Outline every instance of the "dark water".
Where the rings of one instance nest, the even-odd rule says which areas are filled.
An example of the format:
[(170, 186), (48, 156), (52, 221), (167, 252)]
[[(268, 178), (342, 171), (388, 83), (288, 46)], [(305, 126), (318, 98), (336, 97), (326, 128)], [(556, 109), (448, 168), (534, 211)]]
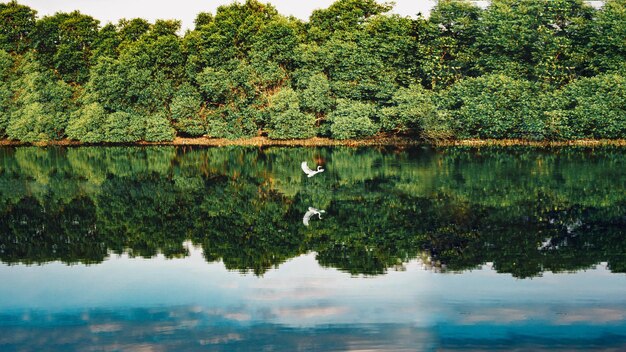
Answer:
[[(306, 351), (315, 350), (364, 351), (507, 350), (626, 351), (626, 149), (445, 148), (385, 149), (316, 148), (137, 148), (113, 147), (109, 148), (0, 148), (0, 351)], [(303, 160), (311, 166), (322, 165), (326, 171), (308, 179), (299, 167)], [(306, 217), (309, 207), (324, 212)]]

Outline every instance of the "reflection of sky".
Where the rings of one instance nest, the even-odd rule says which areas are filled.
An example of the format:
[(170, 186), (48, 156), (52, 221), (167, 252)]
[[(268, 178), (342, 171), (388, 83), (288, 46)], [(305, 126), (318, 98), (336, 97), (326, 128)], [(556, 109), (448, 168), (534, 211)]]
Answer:
[(144, 259), (115, 257), (95, 266), (52, 264), (40, 266), (0, 266), (0, 344), (22, 327), (38, 327), (50, 333), (50, 326), (77, 334), (77, 342), (85, 334), (118, 334), (122, 330), (146, 328), (164, 334), (175, 330), (177, 336), (195, 329), (206, 332), (206, 326), (214, 326), (205, 339), (219, 345), (249, 339), (263, 325), (268, 332), (278, 329), (287, 337), (303, 339), (310, 335), (344, 334), (343, 342), (361, 335), (361, 344), (384, 329), (386, 336), (408, 334), (405, 343), (414, 346), (416, 336), (425, 336), (420, 343), (446, 345), (451, 348), (469, 341), (518, 340), (541, 338), (593, 342), (610, 335), (613, 342), (626, 344), (626, 275), (612, 274), (601, 264), (597, 269), (573, 274), (549, 274), (530, 280), (520, 280), (496, 273), (486, 265), (483, 269), (459, 274), (440, 274), (424, 270), (418, 262), (409, 263), (405, 270), (369, 278), (355, 278), (334, 269), (320, 268), (313, 254), (298, 257), (259, 277), (226, 271), (221, 263), (207, 264), (199, 250), (193, 249), (189, 258), (169, 260), (162, 258)]

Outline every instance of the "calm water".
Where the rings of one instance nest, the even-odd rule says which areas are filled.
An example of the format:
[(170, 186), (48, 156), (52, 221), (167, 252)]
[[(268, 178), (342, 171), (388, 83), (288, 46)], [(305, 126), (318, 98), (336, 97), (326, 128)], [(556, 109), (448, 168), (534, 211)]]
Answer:
[[(558, 350), (626, 351), (626, 149), (445, 148), (385, 149), (317, 148), (107, 148), (0, 148), (0, 351), (347, 351)], [(323, 166), (326, 171), (308, 179), (300, 169), (301, 161)]]

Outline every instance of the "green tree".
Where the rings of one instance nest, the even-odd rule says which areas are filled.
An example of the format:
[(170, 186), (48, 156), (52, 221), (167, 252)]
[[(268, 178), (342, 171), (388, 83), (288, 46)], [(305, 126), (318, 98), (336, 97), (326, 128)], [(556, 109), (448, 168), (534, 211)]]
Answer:
[(0, 3), (0, 23), (3, 23), (0, 27), (0, 49), (10, 52), (22, 53), (32, 47), (32, 35), (35, 28), (36, 18), (36, 11), (24, 5), (19, 4), (14, 0), (7, 3)]
[(139, 18), (135, 18), (130, 20), (124, 19), (120, 20), (117, 25), (120, 38), (126, 44), (134, 42), (140, 39), (143, 34), (147, 33), (150, 29), (150, 23), (144, 19)]
[(477, 28), (482, 11), (468, 1), (450, 0), (444, 0), (437, 3), (427, 20), (417, 18), (419, 53), (420, 53), (419, 66), (423, 83), (428, 87), (435, 89), (443, 89), (465, 77), (475, 75), (474, 66), (476, 55), (472, 49), (476, 38)]
[(569, 84), (556, 94), (555, 106), (556, 110), (549, 113), (552, 118), (559, 122), (561, 137), (569, 139), (592, 138), (607, 138), (611, 139), (622, 138), (626, 135), (626, 79), (622, 76), (611, 74), (604, 74), (594, 77), (580, 79)]
[(379, 129), (373, 121), (376, 115), (376, 108), (371, 104), (362, 103), (362, 102), (339, 99), (337, 102), (337, 108), (330, 114), (329, 119), (333, 122), (330, 129), (333, 138), (340, 139), (346, 139), (373, 136)]
[(384, 130), (397, 133), (410, 134), (420, 134), (423, 138), (430, 139), (440, 139), (452, 137), (450, 122), (438, 111), (433, 94), (419, 85), (413, 85), (407, 88), (400, 88), (394, 95), (392, 101), (392, 105), (383, 109), (381, 115), (381, 126)]
[(607, 0), (600, 11), (596, 15), (596, 17), (591, 24), (593, 31), (591, 42), (591, 50), (590, 54), (594, 71), (600, 73), (610, 71), (616, 71), (622, 74), (626, 73), (626, 45), (624, 45), (623, 38), (626, 37), (626, 1), (622, 0)]
[(145, 119), (139, 115), (120, 111), (109, 114), (106, 118), (103, 130), (105, 134), (105, 141), (117, 143), (126, 143), (139, 141), (144, 139), (145, 129)]
[(518, 80), (502, 75), (488, 75), (464, 80), (443, 93), (444, 108), (447, 109), (452, 118), (456, 135), (461, 138), (511, 138), (544, 139), (547, 133), (540, 92), (537, 85), (524, 80)]
[(6, 129), (6, 134), (12, 139), (30, 142), (44, 140), (59, 139), (63, 137), (71, 104), (72, 89), (65, 83), (55, 78), (52, 72), (42, 67), (31, 52), (22, 57), (17, 70), (18, 79), (13, 82), (13, 90), (15, 94), (13, 111)]
[(157, 113), (147, 117), (146, 120), (145, 134), (143, 138), (146, 141), (154, 142), (171, 141), (174, 139), (176, 132), (165, 113)]
[(97, 143), (107, 141), (105, 134), (104, 127), (106, 123), (107, 115), (105, 109), (98, 103), (91, 103), (83, 106), (79, 109), (72, 113), (67, 127), (66, 132), (68, 138), (88, 143)]
[(13, 104), (13, 92), (11, 88), (11, 84), (14, 61), (10, 54), (0, 48), (0, 137), (4, 136), (7, 125), (9, 121)]
[(108, 23), (99, 30), (97, 37), (93, 44), (93, 53), (92, 64), (97, 61), (98, 58), (102, 56), (107, 56), (115, 59), (118, 55), (118, 48), (121, 43), (121, 39), (117, 29), (117, 26), (111, 23)]
[(268, 134), (269, 138), (278, 139), (305, 138), (313, 137), (315, 134), (315, 118), (312, 114), (308, 114), (300, 111), (300, 104), (298, 96), (296, 92), (289, 88), (284, 88), (270, 98), (269, 110), (270, 118), (270, 129)]
[(494, 0), (485, 12), (478, 29), (476, 46), (480, 69), (484, 72), (496, 72), (515, 77), (537, 80), (556, 85), (562, 85), (580, 75), (587, 74), (589, 54), (588, 50), (591, 31), (592, 8), (584, 4), (582, 0), (560, 0), (556, 1), (546, 0), (532, 1)]
[(308, 33), (310, 39), (319, 41), (328, 39), (335, 31), (353, 31), (363, 24), (369, 19), (374, 16), (382, 14), (392, 9), (392, 5), (386, 3), (380, 4), (374, 0), (336, 0), (329, 8), (314, 10), (310, 17)]
[(90, 16), (75, 11), (71, 13), (57, 13), (52, 16), (47, 16), (37, 21), (34, 37), (38, 57), (42, 64), (59, 72), (67, 82), (73, 82), (84, 83), (88, 78), (93, 46), (98, 37), (98, 31), (99, 21)]
[(177, 131), (193, 136), (203, 136), (206, 132), (206, 122), (204, 114), (204, 109), (202, 105), (202, 99), (200, 93), (191, 84), (183, 84), (177, 91), (170, 106), (172, 117)]

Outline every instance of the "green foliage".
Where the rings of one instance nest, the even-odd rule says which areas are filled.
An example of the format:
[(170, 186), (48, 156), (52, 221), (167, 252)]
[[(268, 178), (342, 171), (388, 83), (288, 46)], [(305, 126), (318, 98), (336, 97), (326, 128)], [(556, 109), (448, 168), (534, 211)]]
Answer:
[(88, 143), (96, 143), (106, 141), (106, 137), (103, 130), (107, 118), (105, 110), (99, 103), (91, 103), (85, 105), (76, 111), (72, 113), (67, 127), (66, 132), (68, 138)]
[(305, 88), (299, 92), (299, 99), (301, 108), (305, 111), (316, 115), (320, 119), (332, 110), (334, 103), (328, 79), (324, 74), (320, 73), (311, 76), (306, 79), (304, 84)]
[(440, 89), (448, 87), (464, 77), (473, 75), (473, 64), (477, 53), (472, 49), (476, 38), (476, 28), (481, 9), (466, 1), (450, 0), (444, 0), (437, 3), (428, 20), (418, 19), (418, 49), (420, 53), (419, 66), (423, 83), (428, 87), (435, 89)]
[(264, 4), (255, 0), (247, 0), (243, 3), (235, 3), (219, 6), (215, 15), (211, 20), (202, 24), (199, 28), (201, 38), (199, 52), (199, 59), (204, 66), (218, 68), (226, 66), (229, 62), (247, 57), (256, 41), (264, 37), (259, 35), (262, 29), (279, 17), (275, 8), (268, 4)]
[(87, 81), (89, 74), (91, 54), (92, 48), (98, 37), (98, 31), (99, 21), (90, 16), (75, 11), (71, 13), (57, 13), (52, 16), (47, 16), (37, 21), (34, 35), (35, 47), (39, 60), (43, 65), (56, 70), (68, 82), (74, 82), (83, 83)]
[[(419, 258), (445, 272), (471, 270), (491, 261), (496, 271), (520, 278), (539, 276), (546, 272), (569, 272), (593, 267), (603, 261), (613, 273), (626, 271), (626, 254), (624, 187), (626, 159), (623, 150), (612, 148), (563, 148), (557, 153), (546, 153), (535, 148), (444, 148), (432, 149), (336, 148), (203, 148), (181, 151), (174, 147), (6, 148), (0, 152), (0, 230), (0, 260), (4, 263), (40, 264), (55, 261), (86, 264), (103, 262), (111, 253), (150, 257), (161, 254), (170, 259), (188, 255), (181, 243), (187, 240), (202, 248), (207, 262), (222, 262), (228, 269), (260, 275), (290, 259), (305, 253), (316, 252), (318, 264), (354, 274), (379, 275)], [(314, 158), (324, 160), (327, 177), (307, 179), (295, 164)], [(312, 205), (327, 211), (322, 220), (314, 219), (307, 228), (302, 223), (302, 214)]]
[(109, 23), (100, 28), (96, 39), (93, 44), (93, 55), (92, 62), (96, 62), (99, 57), (103, 56), (107, 56), (113, 58), (117, 57), (118, 53), (117, 50), (121, 42), (121, 39), (117, 32), (117, 28), (113, 23)]
[(144, 140), (152, 142), (171, 141), (174, 139), (176, 132), (174, 128), (171, 125), (170, 121), (164, 113), (159, 113), (146, 117), (146, 123)]
[(0, 137), (4, 136), (5, 130), (9, 121), (12, 105), (13, 93), (11, 89), (10, 80), (12, 79), (13, 59), (8, 53), (0, 49)]
[(172, 101), (170, 108), (175, 127), (177, 131), (193, 136), (200, 136), (206, 134), (206, 123), (203, 111), (201, 96), (193, 86), (186, 84), (179, 88)]
[[(308, 22), (280, 15), (273, 6), (252, 0), (219, 6), (215, 13), (199, 13), (195, 28), (179, 36), (181, 21), (169, 20), (124, 19), (101, 27), (99, 21), (77, 11), (35, 18), (36, 11), (12, 1), (0, 5), (0, 136), (32, 141), (64, 138), (67, 123), (69, 138), (93, 141), (110, 141), (105, 124), (110, 114), (123, 113), (138, 117), (144, 131), (129, 139), (144, 139), (148, 121), (154, 122), (153, 139), (172, 139), (165, 121), (181, 135), (238, 138), (266, 134), (272, 138), (300, 138), (316, 135), (338, 138), (357, 138), (374, 134), (379, 130), (427, 139), (454, 138), (624, 138), (621, 122), (621, 78), (611, 87), (604, 74), (624, 75), (626, 68), (623, 38), (626, 34), (626, 1), (609, 0), (597, 11), (580, 0), (493, 0), (485, 10), (466, 0), (439, 0), (427, 19), (388, 14), (393, 5), (372, 0), (337, 0), (327, 8), (314, 11)], [(36, 111), (43, 111), (46, 117), (34, 119)], [(111, 141), (123, 140), (116, 131)], [(601, 97), (603, 91), (615, 102)], [(599, 80), (585, 81), (596, 74)]]
[(135, 18), (130, 20), (125, 19), (121, 19), (118, 24), (118, 29), (120, 38), (126, 44), (134, 42), (140, 39), (142, 35), (150, 30), (150, 24), (146, 20), (139, 18)]
[(104, 127), (105, 140), (108, 142), (119, 143), (126, 143), (139, 141), (144, 139), (145, 129), (145, 123), (143, 118), (139, 115), (123, 112), (115, 112), (108, 115), (105, 122)]
[(582, 0), (561, 0), (557, 1), (547, 0), (530, 1), (494, 0), (478, 23), (477, 37), (476, 41), (478, 64), (482, 72), (493, 72), (502, 73), (513, 77), (541, 81), (560, 86), (580, 75), (586, 73), (590, 54), (588, 51), (593, 13), (593, 9), (584, 4)]
[(329, 117), (332, 122), (331, 129), (332, 137), (338, 139), (346, 139), (373, 136), (379, 129), (372, 120), (376, 115), (376, 108), (372, 105), (354, 101), (340, 99), (337, 103), (337, 109), (331, 113)]
[(7, 3), (0, 3), (0, 23), (3, 23), (0, 27), (0, 49), (10, 52), (22, 53), (32, 47), (32, 35), (35, 27), (36, 15), (36, 11), (24, 5), (19, 4), (14, 0)]
[(590, 78), (579, 79), (568, 85), (556, 94), (556, 111), (549, 112), (552, 117), (560, 120), (563, 127), (558, 134), (563, 138), (569, 139), (592, 138), (606, 138), (610, 139), (623, 138), (626, 134), (626, 78), (618, 75), (605, 74)]
[(619, 71), (622, 75), (626, 73), (626, 63), (624, 59), (626, 56), (626, 47), (622, 39), (626, 37), (626, 1), (622, 0), (607, 0), (592, 22), (593, 32), (591, 40), (592, 52), (591, 58), (593, 70), (598, 73)]
[(417, 85), (413, 85), (408, 88), (400, 88), (394, 95), (392, 101), (393, 106), (383, 109), (381, 119), (381, 126), (384, 130), (391, 131), (395, 131), (404, 133), (409, 132), (416, 132), (422, 130), (425, 122), (434, 120), (437, 113), (437, 109), (433, 101), (432, 93)]
[(257, 132), (257, 127), (255, 121), (259, 119), (260, 115), (259, 111), (255, 109), (230, 105), (226, 105), (212, 110), (207, 110), (207, 133), (209, 137), (218, 138), (224, 138), (233, 139), (254, 136)]
[(270, 105), (268, 109), (270, 116), (270, 129), (268, 136), (273, 139), (309, 138), (315, 136), (315, 117), (311, 114), (304, 113), (300, 111), (300, 104), (298, 96), (296, 92), (289, 88), (285, 88), (280, 91), (270, 98)]
[(59, 139), (63, 137), (68, 117), (72, 92), (70, 87), (62, 81), (56, 80), (52, 72), (41, 67), (32, 54), (28, 53), (21, 60), (17, 69), (18, 79), (12, 82), (12, 90), (16, 93), (12, 103), (14, 109), (7, 126), (6, 133), (9, 138), (29, 142), (44, 140)]
[(393, 7), (388, 4), (380, 4), (373, 0), (338, 0), (326, 9), (315, 10), (310, 17), (310, 26), (309, 35), (314, 39), (325, 39), (337, 31), (352, 31), (362, 24), (371, 17), (387, 12)]
[(459, 138), (515, 138), (542, 139), (546, 137), (546, 128), (540, 99), (541, 95), (537, 86), (525, 80), (516, 80), (503, 75), (487, 75), (477, 78), (472, 78), (461, 81), (443, 94), (445, 104), (444, 108), (448, 110), (455, 124), (454, 129)]

